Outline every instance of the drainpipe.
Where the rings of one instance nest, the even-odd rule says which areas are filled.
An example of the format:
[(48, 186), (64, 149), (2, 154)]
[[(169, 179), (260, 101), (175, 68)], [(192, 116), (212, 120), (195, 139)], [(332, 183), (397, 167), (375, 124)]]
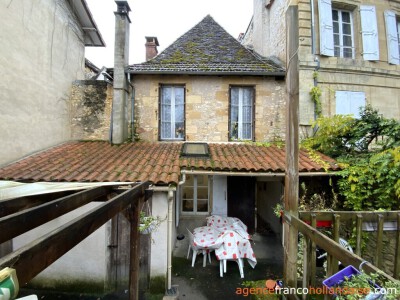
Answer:
[(168, 239), (167, 250), (168, 255), (167, 260), (167, 291), (171, 290), (172, 284), (171, 285), (172, 276), (171, 272), (172, 268), (172, 219), (173, 199), (173, 190), (169, 187), (168, 194), (168, 236), (167, 241)]
[(135, 88), (131, 81), (131, 75), (128, 71), (127, 76), (127, 85), (128, 83), (131, 89), (131, 118), (130, 122), (131, 128), (131, 141), (134, 141), (134, 113), (135, 95)]
[(314, 55), (316, 51), (315, 48), (315, 26), (314, 9), (314, 0), (310, 0), (311, 18), (311, 30), (312, 48), (312, 54)]
[[(182, 173), (182, 180), (178, 182), (177, 195), (178, 196), (180, 195), (180, 191), (179, 186), (183, 185), (185, 183), (186, 179), (186, 173)], [(179, 218), (180, 208), (179, 204), (180, 205), (179, 201), (178, 200), (176, 207), (176, 226), (180, 225), (179, 224)]]

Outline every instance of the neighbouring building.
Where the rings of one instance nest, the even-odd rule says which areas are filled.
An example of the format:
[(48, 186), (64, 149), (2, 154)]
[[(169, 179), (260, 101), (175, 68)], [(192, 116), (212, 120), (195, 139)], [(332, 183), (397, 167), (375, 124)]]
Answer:
[(76, 80), (84, 79), (85, 57), (85, 46), (105, 46), (104, 42), (85, 0), (68, 0), (56, 1), (46, 0), (39, 3), (34, 3), (30, 1), (0, 1), (0, 25), (1, 29), (0, 38), (2, 42), (2, 54), (0, 60), (1, 70), (0, 97), (1, 109), (0, 126), (2, 130), (0, 134), (2, 145), (0, 152), (0, 165), (16, 160), (24, 156), (71, 139), (70, 112), (70, 105), (69, 101), (72, 83)]
[[(299, 56), (299, 76), (300, 134), (303, 136), (309, 133), (310, 125), (317, 115), (316, 105), (312, 100), (310, 92), (315, 86), (321, 93), (322, 116), (330, 116), (337, 114), (353, 114), (358, 117), (359, 107), (370, 104), (386, 117), (400, 120), (400, 62), (399, 58), (400, 12), (400, 3), (396, 1), (357, 1), (343, 0), (339, 1), (323, 0), (300, 1), (298, 5), (299, 10), (298, 14), (299, 46), (297, 52)], [(246, 33), (242, 38), (242, 43), (262, 55), (274, 55), (289, 64), (286, 58), (286, 34), (285, 13), (290, 1), (284, 0), (254, 0), (254, 14)]]

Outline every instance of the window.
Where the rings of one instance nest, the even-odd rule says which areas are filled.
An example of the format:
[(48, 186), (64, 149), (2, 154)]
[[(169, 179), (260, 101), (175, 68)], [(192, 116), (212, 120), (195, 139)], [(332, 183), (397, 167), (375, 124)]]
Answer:
[(333, 32), (334, 42), (334, 56), (339, 57), (354, 58), (353, 33), (352, 17), (351, 12), (337, 9), (332, 9)]
[(230, 140), (253, 140), (254, 106), (254, 87), (230, 87), (230, 111), (229, 132), (229, 136)]
[(364, 92), (342, 91), (336, 91), (335, 93), (336, 105), (336, 114), (353, 114), (355, 118), (359, 118), (360, 116), (360, 109), (361, 107), (365, 107), (365, 94)]
[(184, 140), (185, 134), (184, 118), (185, 96), (184, 86), (168, 86), (164, 85), (161, 86), (160, 99), (160, 140)]
[(387, 10), (384, 14), (385, 18), (387, 44), (388, 56), (388, 62), (391, 64), (396, 64), (396, 65), (400, 64), (400, 22), (398, 17), (394, 11)]
[(207, 214), (209, 210), (209, 183), (208, 176), (204, 175), (186, 175), (186, 181), (182, 188), (182, 213), (201, 213)]
[[(332, 7), (332, 0), (318, 0), (319, 22), (320, 50), (321, 55), (341, 57), (350, 58), (354, 58), (355, 54), (354, 43), (354, 33), (352, 12), (338, 8)], [(375, 44), (375, 38), (373, 38)]]

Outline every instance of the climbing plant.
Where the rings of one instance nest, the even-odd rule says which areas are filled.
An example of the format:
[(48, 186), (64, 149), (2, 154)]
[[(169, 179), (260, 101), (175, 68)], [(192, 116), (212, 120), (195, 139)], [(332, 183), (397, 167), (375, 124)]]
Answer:
[(397, 120), (385, 118), (369, 105), (360, 110), (360, 118), (357, 119), (349, 115), (336, 115), (332, 117), (322, 117), (317, 119), (314, 124), (314, 136), (303, 141), (305, 147), (316, 150), (335, 158), (341, 165), (343, 170), (338, 173), (341, 177), (338, 182), (339, 186), (339, 194), (344, 197), (343, 207), (353, 210), (375, 210), (380, 209), (387, 210), (400, 209), (400, 124)]

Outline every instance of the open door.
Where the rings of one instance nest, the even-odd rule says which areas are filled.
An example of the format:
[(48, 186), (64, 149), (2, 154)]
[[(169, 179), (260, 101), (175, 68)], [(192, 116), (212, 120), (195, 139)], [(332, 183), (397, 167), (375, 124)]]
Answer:
[(256, 180), (252, 177), (247, 177), (233, 176), (228, 178), (228, 216), (232, 217), (236, 217), (240, 219), (247, 225), (249, 233), (254, 233), (255, 229), (255, 186)]

